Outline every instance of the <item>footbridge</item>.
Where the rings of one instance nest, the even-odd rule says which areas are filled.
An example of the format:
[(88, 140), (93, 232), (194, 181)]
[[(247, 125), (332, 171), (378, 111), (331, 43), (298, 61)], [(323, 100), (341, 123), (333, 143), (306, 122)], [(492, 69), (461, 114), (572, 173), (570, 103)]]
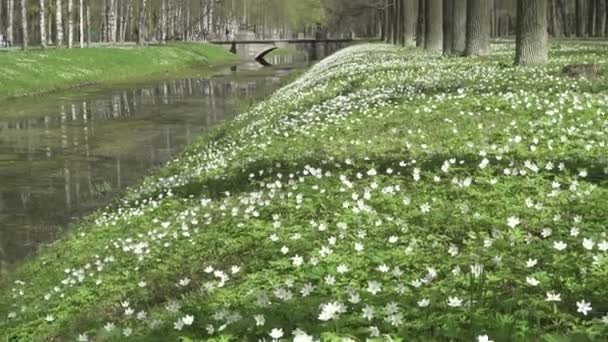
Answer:
[(314, 60), (338, 50), (351, 44), (356, 40), (352, 39), (275, 39), (265, 40), (237, 40), (215, 41), (210, 41), (210, 43), (223, 46), (246, 61), (256, 61), (264, 65), (270, 65), (265, 58), (270, 52), (280, 48), (285, 49), (290, 48), (305, 53), (309, 60)]

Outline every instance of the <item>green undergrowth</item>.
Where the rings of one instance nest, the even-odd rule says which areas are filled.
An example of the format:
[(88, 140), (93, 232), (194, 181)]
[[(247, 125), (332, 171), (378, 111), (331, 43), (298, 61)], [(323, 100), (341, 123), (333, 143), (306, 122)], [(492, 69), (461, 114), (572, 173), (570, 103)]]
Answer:
[(68, 49), (35, 49), (0, 53), (0, 100), (26, 95), (50, 92), (84, 85), (140, 81), (170, 75), (181, 71), (203, 66), (209, 66), (236, 61), (236, 57), (220, 47), (207, 44), (181, 43), (174, 43), (166, 45), (139, 47), (127, 47)]
[(125, 193), (115, 204), (84, 219), (71, 232), (9, 274), (0, 287), (0, 338), (12, 341), (50, 340), (147, 341), (335, 340), (460, 341), (602, 341), (608, 334), (608, 238), (607, 77), (591, 79), (568, 79), (560, 73), (563, 65), (590, 60), (608, 67), (608, 48), (562, 43), (551, 51), (551, 63), (545, 67), (512, 68), (513, 44), (495, 45), (492, 57), (469, 59), (440, 57), (386, 45), (370, 44), (345, 49), (330, 57), (243, 114), (202, 137), (156, 174)]

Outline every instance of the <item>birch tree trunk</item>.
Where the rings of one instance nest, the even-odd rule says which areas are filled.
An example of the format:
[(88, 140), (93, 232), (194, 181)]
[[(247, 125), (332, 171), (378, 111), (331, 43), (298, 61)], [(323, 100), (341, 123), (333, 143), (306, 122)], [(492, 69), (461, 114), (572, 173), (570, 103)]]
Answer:
[(46, 15), (45, 6), (45, 2), (44, 0), (40, 0), (39, 3), (39, 14), (40, 18), (39, 22), (40, 26), (40, 38), (41, 48), (45, 48), (47, 44), (46, 39), (46, 26), (45, 21)]
[(166, 0), (162, 0), (161, 9), (161, 42), (165, 42), (166, 40), (167, 35), (166, 28), (167, 23), (166, 6)]
[(107, 26), (108, 28), (107, 32), (109, 42), (112, 43), (116, 42), (116, 30), (115, 25), (116, 21), (115, 8), (115, 0), (109, 0), (108, 13), (108, 22)]
[(67, 11), (68, 19), (68, 48), (72, 48), (73, 46), (74, 23), (73, 20), (73, 0), (68, 0), (68, 13)]
[(55, 42), (57, 47), (61, 47), (63, 44), (63, 30), (62, 9), (62, 0), (56, 0), (55, 23), (56, 21), (56, 42)]
[(142, 45), (144, 44), (145, 16), (146, 0), (140, 0), (140, 9), (138, 21), (138, 31), (137, 44), (141, 46)]
[(25, 0), (21, 0), (21, 9), (22, 31), (22, 48), (23, 50), (27, 49), (28, 45), (28, 32), (27, 11), (27, 1)]
[(547, 19), (547, 0), (518, 0), (517, 5), (517, 27), (516, 50), (515, 65), (526, 65), (543, 64), (548, 61), (548, 35), (547, 30), (548, 26)]
[(89, 47), (91, 43), (91, 17), (90, 6), (87, 0), (86, 11), (86, 18), (87, 38), (87, 47)]
[(7, 40), (8, 40), (10, 44), (14, 44), (14, 29), (13, 31), (14, 23), (14, 0), (8, 0), (7, 7), (7, 17), (8, 15), (7, 24)]
[(79, 42), (80, 48), (84, 48), (84, 2), (83, 0), (79, 0)]
[(464, 54), (466, 45), (466, 33), (467, 11), (467, 0), (455, 0), (453, 9), (452, 30), (452, 54), (462, 55)]
[(490, 54), (490, 3), (486, 0), (468, 0), (467, 5), (467, 18), (466, 31), (465, 56), (486, 56)]

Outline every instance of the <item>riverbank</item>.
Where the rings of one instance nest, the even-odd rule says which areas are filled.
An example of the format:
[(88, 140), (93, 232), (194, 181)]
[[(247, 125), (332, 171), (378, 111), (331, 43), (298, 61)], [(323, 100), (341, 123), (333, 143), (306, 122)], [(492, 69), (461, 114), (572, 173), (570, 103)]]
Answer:
[(139, 81), (157, 78), (195, 67), (216, 65), (224, 63), (236, 62), (237, 58), (220, 47), (207, 44), (176, 43), (162, 46), (130, 47), (107, 47), (76, 49), (33, 49), (25, 51), (0, 52), (0, 101), (15, 97), (44, 93), (86, 85)]
[(494, 57), (481, 59), (444, 58), (384, 45), (363, 45), (343, 50), (319, 63), (301, 77), (237, 118), (203, 137), (153, 177), (127, 192), (115, 205), (83, 220), (71, 233), (5, 277), (0, 293), (0, 338), (26, 340), (70, 339), (173, 341), (179, 338), (227, 340), (286, 338), (305, 333), (326, 340), (339, 336), (362, 339), (386, 334), (405, 340), (472, 340), (485, 335), (496, 341), (573, 338), (595, 340), (608, 333), (607, 245), (608, 162), (605, 157), (608, 132), (606, 79), (570, 80), (560, 74), (564, 63), (594, 61), (608, 66), (606, 47), (563, 45), (552, 50), (552, 63), (544, 68), (511, 68), (513, 45), (495, 46)]

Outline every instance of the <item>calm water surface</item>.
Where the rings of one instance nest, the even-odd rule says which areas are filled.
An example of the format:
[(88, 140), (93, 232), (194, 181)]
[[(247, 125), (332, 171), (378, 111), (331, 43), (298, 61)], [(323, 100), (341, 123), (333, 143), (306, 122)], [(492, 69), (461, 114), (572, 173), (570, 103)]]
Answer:
[[(307, 62), (264, 68), (250, 64), (220, 70), (212, 76), (195, 76), (183, 79), (113, 88), (76, 90), (61, 94), (10, 101), (0, 108), (0, 270), (5, 269), (35, 251), (39, 246), (53, 242), (71, 221), (109, 203), (124, 188), (133, 184), (178, 153), (187, 144), (191, 143), (200, 133), (221, 122), (233, 118), (245, 102), (255, 100), (276, 90), (282, 79), (295, 69), (306, 68)], [(284, 57), (274, 62), (290, 62)]]

